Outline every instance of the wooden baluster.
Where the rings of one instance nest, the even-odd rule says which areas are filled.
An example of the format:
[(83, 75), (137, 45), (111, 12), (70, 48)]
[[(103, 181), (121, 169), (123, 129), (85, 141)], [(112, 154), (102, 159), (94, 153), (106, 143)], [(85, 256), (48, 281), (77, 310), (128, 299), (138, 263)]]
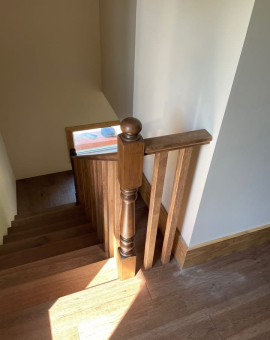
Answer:
[[(118, 166), (117, 162), (113, 162), (115, 167), (115, 178), (114, 182), (115, 188), (115, 197), (114, 202), (115, 212), (114, 217), (115, 215), (114, 230), (114, 255), (117, 260), (117, 256), (118, 249), (120, 245), (120, 227), (121, 207), (121, 194), (120, 185), (118, 179)], [(116, 261), (117, 267), (118, 265), (118, 261)]]
[(149, 209), (149, 213), (146, 238), (144, 258), (144, 266), (146, 270), (152, 268), (155, 248), (157, 232), (159, 219), (161, 202), (165, 175), (168, 155), (168, 152), (164, 151), (156, 154), (153, 173), (151, 195)]
[(77, 190), (77, 177), (75, 172), (74, 159), (71, 157), (77, 156), (76, 149), (72, 148), (70, 150), (70, 156), (72, 168), (73, 173), (74, 177), (75, 194), (76, 200), (76, 204), (79, 205), (78, 195)]
[(104, 247), (105, 251), (109, 256), (109, 221), (108, 202), (108, 162), (106, 161), (102, 161), (102, 179), (103, 199), (103, 223), (104, 227), (103, 231), (104, 239)]
[(111, 258), (115, 256), (114, 249), (114, 240), (115, 220), (115, 181), (116, 171), (114, 162), (108, 162), (107, 166), (108, 172), (108, 214), (109, 228), (108, 232), (109, 252), (109, 257)]
[(124, 280), (135, 276), (136, 268), (136, 259), (134, 237), (135, 239), (135, 202), (137, 195), (138, 187), (142, 186), (143, 163), (144, 153), (144, 144), (141, 135), (139, 134), (142, 128), (141, 122), (135, 118), (126, 118), (121, 123), (122, 134), (118, 135), (118, 177), (120, 185), (122, 202), (120, 222), (120, 246), (118, 249), (118, 275), (121, 280)]
[(103, 212), (103, 197), (102, 178), (102, 161), (98, 160), (97, 163), (97, 174), (98, 192), (98, 204), (99, 210), (98, 208), (99, 220), (99, 224), (98, 229), (100, 234), (100, 238), (104, 243), (103, 234), (104, 227)]
[(162, 263), (166, 264), (170, 262), (171, 253), (174, 239), (177, 225), (179, 218), (182, 200), (190, 161), (192, 152), (192, 148), (188, 148), (186, 149), (181, 149), (179, 152), (176, 171), (174, 180), (173, 189), (168, 216), (165, 233), (162, 252), (161, 259)]

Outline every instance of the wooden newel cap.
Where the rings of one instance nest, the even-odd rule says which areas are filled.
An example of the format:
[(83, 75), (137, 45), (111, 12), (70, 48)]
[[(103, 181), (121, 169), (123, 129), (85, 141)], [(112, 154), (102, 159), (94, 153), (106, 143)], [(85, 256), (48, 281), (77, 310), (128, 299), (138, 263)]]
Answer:
[(124, 141), (128, 142), (132, 142), (137, 141), (141, 137), (139, 133), (140, 133), (142, 129), (142, 125), (140, 121), (138, 119), (131, 117), (127, 117), (129, 118), (125, 118), (121, 123), (121, 129), (123, 133), (122, 133), (121, 137)]

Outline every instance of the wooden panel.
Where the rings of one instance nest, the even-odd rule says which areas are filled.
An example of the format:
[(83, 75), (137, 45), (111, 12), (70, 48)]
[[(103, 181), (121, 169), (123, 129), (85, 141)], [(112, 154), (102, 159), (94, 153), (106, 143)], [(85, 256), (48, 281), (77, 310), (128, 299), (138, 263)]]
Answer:
[(93, 161), (82, 160), (85, 168), (84, 175), (84, 188), (85, 194), (84, 192), (85, 198), (85, 210), (87, 215), (90, 219), (94, 227), (97, 228), (96, 219), (95, 197), (94, 188), (95, 183), (94, 182), (94, 174)]
[(108, 162), (108, 213), (109, 233), (108, 237), (109, 245), (109, 257), (114, 257), (114, 240), (115, 220), (115, 184), (116, 170), (114, 162)]
[(117, 152), (113, 152), (115, 153), (98, 154), (94, 155), (82, 155), (74, 156), (73, 159), (79, 159), (92, 160), (96, 160), (103, 161), (101, 160), (113, 161), (117, 161)]
[(144, 145), (142, 137), (134, 143), (128, 143), (122, 140), (119, 134), (118, 139), (118, 177), (120, 184), (121, 190), (128, 190), (140, 187), (142, 183), (143, 164), (144, 156)]
[[(174, 238), (173, 247), (172, 251), (178, 262), (181, 268), (183, 268), (183, 265), (186, 257), (187, 249), (188, 248), (181, 236), (178, 230), (176, 230), (175, 236)], [(143, 181), (142, 185), (139, 190), (142, 198), (147, 206), (149, 207), (150, 204), (151, 186), (144, 174), (143, 176)], [(166, 226), (168, 217), (168, 213), (164, 206), (161, 204), (158, 224), (159, 228), (163, 235), (165, 234)]]
[(97, 210), (99, 223), (97, 226), (97, 231), (99, 239), (99, 240), (103, 241), (104, 220), (103, 211), (103, 190), (102, 185), (103, 187), (102, 176), (102, 161), (97, 161), (97, 186), (98, 206), (98, 212)]
[(101, 235), (100, 229), (101, 229), (104, 227), (100, 225), (100, 216), (99, 211), (101, 208), (99, 205), (99, 198), (98, 183), (97, 166), (97, 162), (98, 161), (94, 160), (90, 162), (91, 166), (92, 174), (93, 175), (91, 180), (91, 189), (92, 203), (94, 208), (95, 224), (97, 229), (97, 233), (100, 240), (102, 240)]
[(179, 153), (173, 187), (173, 189), (169, 211), (167, 223), (164, 237), (164, 241), (163, 246), (161, 258), (163, 264), (167, 264), (170, 260), (172, 248), (178, 221), (180, 213), (181, 205), (185, 187), (189, 165), (191, 157), (192, 152), (192, 148), (187, 148), (189, 149), (180, 150)]
[(168, 156), (168, 152), (164, 152), (160, 153), (157, 153), (155, 157), (152, 185), (151, 195), (149, 209), (149, 213), (147, 229), (146, 241), (145, 245), (144, 266), (146, 270), (152, 268), (156, 241), (157, 231), (160, 212), (161, 202), (163, 190), (164, 181)]
[(103, 232), (104, 246), (105, 252), (109, 254), (109, 221), (108, 202), (108, 162), (104, 161), (102, 161), (102, 181), (103, 201)]
[[(151, 188), (151, 186), (144, 174), (143, 173), (143, 178), (142, 185), (139, 189), (140, 194), (142, 197), (145, 203), (148, 207), (150, 206)], [(165, 233), (166, 226), (168, 215), (168, 213), (163, 204), (161, 204), (159, 218), (158, 226), (164, 236)]]
[[(120, 201), (120, 192), (119, 183), (117, 177), (117, 162), (113, 161), (88, 159), (84, 158), (76, 157), (74, 161), (75, 176), (78, 176), (78, 187), (77, 189), (79, 200), (92, 224), (94, 228), (96, 228), (100, 242), (104, 242), (105, 250), (112, 258), (114, 255), (114, 250), (119, 241), (119, 231), (118, 220), (120, 217), (119, 209)], [(117, 191), (119, 195), (115, 195)]]
[(187, 148), (196, 146), (201, 145), (209, 144), (212, 140), (212, 136), (204, 129), (200, 130), (182, 133), (169, 135), (158, 137), (144, 139), (145, 149), (145, 154), (151, 154), (163, 151), (169, 151), (179, 149)]
[(68, 150), (72, 149), (70, 148), (75, 148), (73, 136), (73, 132), (86, 130), (99, 128), (115, 126), (120, 124), (120, 121), (118, 120), (114, 121), (113, 121), (98, 123), (82, 125), (78, 126), (68, 127), (65, 128), (66, 132), (67, 143), (68, 145)]
[(114, 162), (115, 170), (115, 216), (115, 221), (114, 240), (114, 254), (117, 254), (118, 248), (120, 245), (120, 226), (121, 208), (121, 203), (122, 203), (120, 195), (120, 184), (118, 180), (118, 164)]

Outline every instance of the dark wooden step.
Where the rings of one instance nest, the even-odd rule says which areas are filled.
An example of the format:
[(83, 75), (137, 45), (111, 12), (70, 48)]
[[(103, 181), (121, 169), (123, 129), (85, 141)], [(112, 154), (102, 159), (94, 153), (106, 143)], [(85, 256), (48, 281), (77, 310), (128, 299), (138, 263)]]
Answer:
[(43, 221), (49, 221), (53, 220), (57, 218), (60, 218), (64, 216), (69, 216), (73, 214), (74, 214), (76, 217), (78, 213), (83, 212), (83, 210), (81, 206), (77, 205), (67, 209), (62, 209), (54, 211), (49, 210), (45, 212), (42, 212), (36, 215), (32, 215), (18, 220), (11, 221), (12, 227), (22, 226), (31, 223)]
[(46, 213), (50, 213), (54, 212), (61, 211), (68, 209), (73, 208), (77, 206), (76, 202), (72, 203), (71, 203), (58, 206), (48, 208), (43, 210), (31, 212), (26, 212), (15, 215), (15, 220), (20, 220), (26, 218), (35, 216)]
[(20, 266), (0, 271), (0, 290), (10, 288), (18, 285), (23, 284), (61, 273), (70, 270), (91, 264), (100, 261), (107, 259), (107, 254), (103, 250), (103, 245), (99, 244), (70, 252), (38, 261), (30, 263)]
[(89, 223), (82, 225), (54, 232), (37, 236), (14, 242), (0, 246), (0, 257), (11, 253), (28, 249), (33, 248), (41, 247), (48, 244), (59, 241), (86, 234), (92, 231)]
[(77, 250), (83, 248), (98, 244), (98, 239), (96, 233), (89, 233), (84, 235), (75, 237), (69, 239), (48, 244), (37, 248), (33, 248), (20, 251), (6, 255), (0, 257), (0, 270), (7, 269), (13, 267), (19, 266), (25, 264), (51, 257)]
[[(38, 219), (32, 218), (34, 219), (27, 219), (19, 221), (13, 221), (12, 223), (12, 227), (8, 228), (8, 234), (12, 234), (18, 232), (29, 230), (46, 226), (60, 222), (66, 221), (80, 217), (85, 217), (86, 215), (81, 209), (76, 211), (70, 212), (65, 212), (65, 214), (60, 214), (56, 216), (53, 215), (49, 216), (39, 217)], [(14, 225), (13, 222), (19, 222), (22, 223), (18, 225)]]
[(80, 225), (84, 224), (89, 223), (87, 218), (86, 216), (82, 216), (76, 218), (65, 221), (60, 222), (46, 226), (41, 227), (24, 231), (16, 232), (12, 234), (6, 235), (3, 238), (3, 242), (4, 244), (8, 244), (11, 242), (22, 240), (24, 239), (49, 233), (66, 229)]
[[(78, 268), (30, 282), (6, 289), (0, 291), (0, 298), (1, 302), (0, 309), (0, 315), (5, 315), (36, 306), (49, 301), (53, 301), (63, 296), (65, 296), (82, 291), (86, 289), (101, 285), (117, 279), (117, 274), (115, 260), (113, 259), (109, 259)], [(93, 300), (95, 297), (93, 294)]]

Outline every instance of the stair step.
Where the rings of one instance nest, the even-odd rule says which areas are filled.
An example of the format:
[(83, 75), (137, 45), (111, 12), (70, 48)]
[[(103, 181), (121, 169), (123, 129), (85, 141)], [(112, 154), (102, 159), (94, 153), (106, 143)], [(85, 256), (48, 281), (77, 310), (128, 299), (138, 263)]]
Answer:
[(64, 213), (59, 212), (55, 213), (58, 215), (51, 214), (37, 217), (29, 218), (18, 221), (13, 221), (11, 222), (12, 226), (8, 228), (8, 234), (12, 234), (18, 232), (29, 230), (46, 226), (60, 222), (66, 221), (80, 217), (86, 217), (85, 213), (84, 213), (80, 207), (79, 206), (76, 210), (72, 211), (67, 211)]
[(73, 208), (77, 206), (77, 203), (75, 202), (73, 203), (71, 203), (58, 206), (52, 207), (46, 209), (33, 212), (26, 212), (15, 215), (15, 220), (18, 220), (42, 214), (47, 213), (55, 212), (58, 211)]
[(84, 266), (107, 259), (107, 254), (103, 251), (101, 243), (99, 244), (70, 252), (65, 254), (60, 255), (12, 268), (0, 271), (0, 290), (10, 288), (15, 286), (44, 278)]
[(0, 246), (0, 256), (2, 256), (27, 249), (41, 247), (48, 244), (59, 241), (64, 240), (86, 234), (90, 232), (95, 232), (91, 228), (90, 224), (86, 224), (58, 231), (29, 238)]
[[(85, 216), (81, 216), (66, 221), (60, 222), (46, 226), (41, 227), (23, 231), (19, 231), (11, 234), (5, 235), (3, 238), (3, 242), (4, 244), (8, 244), (11, 242), (22, 240), (24, 239), (49, 233), (66, 229), (80, 225), (84, 224), (89, 223), (88, 218)], [(19, 229), (22, 230), (24, 229)]]
[[(1, 299), (0, 315), (4, 315), (36, 306), (45, 302), (52, 301), (64, 296), (79, 292), (86, 289), (118, 279), (117, 275), (115, 259), (109, 259), (78, 268), (54, 275), (6, 289), (0, 291), (0, 301)], [(92, 299), (96, 299), (94, 295)]]
[(83, 248), (98, 244), (97, 234), (92, 232), (87, 234), (52, 243), (42, 246), (35, 248), (28, 249), (5, 255), (0, 257), (0, 270), (6, 269), (18, 266), (47, 258), (58, 255), (77, 250)]

